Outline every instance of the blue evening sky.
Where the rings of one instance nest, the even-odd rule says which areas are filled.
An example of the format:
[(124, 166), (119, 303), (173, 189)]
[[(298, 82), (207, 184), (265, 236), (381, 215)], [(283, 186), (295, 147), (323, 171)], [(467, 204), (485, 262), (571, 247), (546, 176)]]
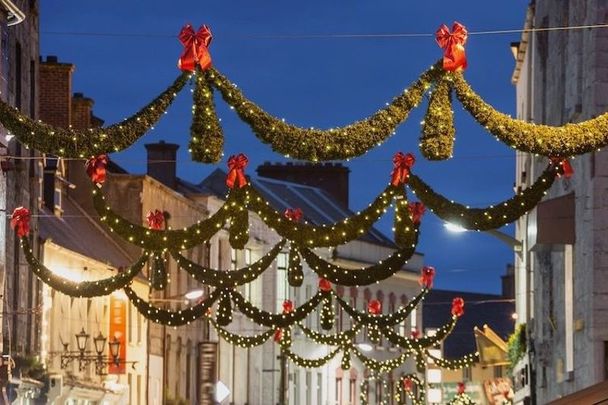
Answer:
[[(423, 1), (401, 0), (363, 1), (193, 1), (171, 2), (154, 0), (89, 2), (63, 0), (41, 2), (41, 55), (58, 55), (60, 60), (76, 64), (73, 89), (95, 100), (95, 114), (110, 124), (132, 114), (158, 94), (179, 74), (176, 63), (182, 48), (175, 37), (184, 23), (211, 25), (214, 36), (211, 51), (215, 66), (243, 89), (246, 95), (275, 115), (302, 126), (328, 127), (342, 125), (369, 115), (405, 88), (442, 55), (432, 37), (355, 39), (260, 39), (261, 35), (433, 33), (441, 23), (461, 22), (471, 31), (522, 28), (527, 1)], [(447, 162), (428, 162), (421, 157), (417, 148), (421, 119), (426, 106), (416, 110), (389, 141), (364, 156), (351, 161), (351, 207), (356, 210), (364, 207), (384, 188), (391, 170), (391, 157), (398, 150), (415, 152), (418, 159), (414, 170), (437, 190), (454, 200), (473, 206), (485, 206), (513, 196), (515, 154), (484, 131), (455, 102), (457, 133), (455, 157)], [(436, 287), (472, 291), (498, 292), (505, 265), (513, 261), (513, 254), (506, 245), (483, 233), (450, 234), (445, 231), (440, 220), (429, 213), (423, 220), (420, 251), (424, 253), (426, 263), (437, 268)], [(520, 34), (470, 36), (467, 46), (469, 65), (466, 76), (476, 91), (499, 110), (514, 114), (514, 89), (510, 81), (514, 63), (509, 44), (519, 40)], [(137, 174), (145, 171), (145, 143), (164, 140), (181, 144), (177, 174), (190, 181), (199, 182), (216, 167), (192, 162), (187, 152), (191, 111), (190, 93), (185, 90), (157, 127), (125, 152), (113, 155), (115, 161)], [(226, 135), (225, 155), (244, 151), (250, 158), (249, 174), (262, 162), (284, 160), (266, 145), (259, 142), (218, 97), (217, 107)], [(132, 34), (111, 36), (57, 35), (57, 32)], [(377, 225), (390, 235), (392, 213)], [(503, 230), (512, 232), (513, 224)]]

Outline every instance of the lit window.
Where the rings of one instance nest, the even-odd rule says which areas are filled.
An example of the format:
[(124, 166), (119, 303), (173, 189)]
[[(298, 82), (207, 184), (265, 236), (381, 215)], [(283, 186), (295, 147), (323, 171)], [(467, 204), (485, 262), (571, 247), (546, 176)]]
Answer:
[(237, 252), (235, 249), (231, 248), (230, 251), (231, 264), (230, 265), (230, 270), (236, 270), (237, 268)]
[(289, 286), (287, 278), (287, 265), (288, 261), (287, 257), (287, 253), (281, 252), (277, 257), (277, 295), (277, 311), (280, 312), (282, 311), (282, 304), (288, 297)]

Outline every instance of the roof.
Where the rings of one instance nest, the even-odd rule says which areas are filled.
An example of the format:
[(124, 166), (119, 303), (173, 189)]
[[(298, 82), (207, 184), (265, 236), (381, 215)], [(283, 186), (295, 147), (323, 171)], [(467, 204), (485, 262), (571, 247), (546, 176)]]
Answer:
[[(249, 179), (254, 188), (261, 193), (268, 202), (277, 210), (281, 212), (288, 208), (293, 208), (297, 207), (302, 209), (304, 219), (310, 223), (317, 225), (327, 224), (337, 222), (354, 215), (352, 211), (341, 206), (335, 199), (322, 189), (291, 182), (277, 180), (258, 177), (254, 179)], [(225, 183), (227, 173), (220, 169), (216, 169), (198, 185), (192, 184), (179, 180), (178, 190), (187, 193), (199, 192), (212, 194), (224, 199), (228, 193), (228, 189)], [(360, 240), (384, 246), (395, 247), (394, 242), (373, 226)]]
[(45, 208), (41, 210), (41, 215), (38, 220), (41, 239), (50, 240), (55, 244), (103, 263), (108, 264), (116, 268), (132, 264), (132, 260), (106, 232), (69, 197), (64, 195), (62, 202), (63, 214), (60, 218)]
[(465, 313), (458, 321), (454, 330), (444, 341), (444, 356), (448, 359), (458, 358), (477, 351), (474, 333), (474, 327), (482, 328), (486, 324), (505, 341), (513, 331), (514, 325), (512, 315), (515, 310), (515, 304), (513, 300), (496, 294), (486, 294), (456, 291), (432, 289), (426, 297), (423, 303), (423, 322), (424, 328), (438, 328), (448, 323), (451, 316), (451, 307), (453, 298), (460, 297), (465, 300)]

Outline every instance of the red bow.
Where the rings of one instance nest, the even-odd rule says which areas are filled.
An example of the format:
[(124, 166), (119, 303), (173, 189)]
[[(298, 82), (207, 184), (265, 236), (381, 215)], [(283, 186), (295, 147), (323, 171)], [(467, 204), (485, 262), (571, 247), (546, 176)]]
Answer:
[(21, 238), (29, 235), (30, 227), (29, 220), (30, 222), (30, 212), (27, 208), (21, 207), (17, 207), (13, 212), (10, 223), (11, 227), (16, 230), (18, 238)]
[(178, 61), (178, 67), (183, 71), (195, 71), (197, 63), (203, 71), (207, 69), (211, 66), (211, 57), (208, 48), (212, 39), (212, 35), (209, 27), (205, 25), (201, 26), (197, 33), (189, 23), (182, 28), (178, 38), (184, 47), (184, 49)]
[(391, 173), (391, 183), (394, 187), (402, 184), (406, 184), (409, 178), (410, 170), (415, 162), (415, 157), (410, 153), (405, 154), (401, 152), (399, 152), (394, 155), (393, 160), (393, 170)]
[(285, 300), (282, 305), (284, 315), (285, 314), (292, 312), (294, 309), (294, 305), (292, 301), (290, 300)]
[(414, 203), (409, 203), (408, 208), (412, 222), (416, 225), (420, 224), (422, 216), (423, 216), (425, 211), (425, 207), (423, 203), (419, 202), (412, 202)]
[(460, 71), (467, 68), (467, 61), (464, 46), (466, 42), (468, 33), (464, 25), (454, 21), (451, 34), (447, 25), (442, 24), (436, 32), (436, 43), (444, 50), (443, 63), (443, 68), (447, 71)]
[(293, 208), (289, 208), (285, 210), (284, 215), (287, 218), (295, 222), (299, 222), (301, 220), (303, 213), (303, 211), (299, 208), (291, 209)]
[(557, 176), (560, 177), (562, 176), (566, 178), (570, 178), (574, 173), (573, 167), (572, 166), (567, 159), (558, 157), (551, 157), (550, 159), (552, 164), (560, 169), (557, 173)]
[(282, 329), (276, 329), (274, 333), (274, 337), (273, 338), (275, 342), (280, 343), (283, 337), (283, 334)]
[(157, 209), (153, 211), (150, 211), (147, 215), (146, 220), (147, 218), (148, 226), (152, 229), (156, 230), (160, 230), (163, 228), (164, 222), (164, 214), (160, 211)]
[(459, 382), (458, 384), (457, 393), (460, 394), (464, 394), (465, 392), (465, 384), (463, 382)]
[(89, 158), (85, 164), (86, 171), (93, 183), (98, 184), (103, 184), (106, 179), (106, 167), (108, 163), (108, 157), (104, 154), (96, 157)]
[(403, 380), (403, 387), (405, 391), (412, 391), (413, 385), (413, 383), (411, 379), (409, 378), (407, 378)]
[(332, 287), (332, 284), (328, 280), (324, 278), (320, 278), (319, 281), (319, 289), (324, 292), (328, 292), (331, 291)]
[(414, 339), (418, 339), (420, 336), (420, 332), (417, 328), (413, 328), (411, 332), (411, 338)]
[(368, 312), (373, 315), (377, 315), (381, 313), (382, 311), (382, 306), (379, 300), (375, 299), (372, 299), (368, 304)]
[(451, 312), (453, 316), (461, 317), (464, 313), (464, 301), (461, 297), (457, 297), (453, 299), (452, 305)]
[(244, 170), (248, 163), (248, 157), (242, 153), (239, 154), (230, 156), (228, 163), (229, 172), (226, 179), (226, 185), (231, 189), (235, 187), (235, 185), (240, 188), (246, 186), (248, 183), (246, 178), (244, 174)]
[(433, 280), (435, 275), (435, 268), (431, 266), (424, 266), (421, 271), (421, 275), (419, 280), (419, 284), (423, 287), (428, 289), (432, 288), (433, 284)]

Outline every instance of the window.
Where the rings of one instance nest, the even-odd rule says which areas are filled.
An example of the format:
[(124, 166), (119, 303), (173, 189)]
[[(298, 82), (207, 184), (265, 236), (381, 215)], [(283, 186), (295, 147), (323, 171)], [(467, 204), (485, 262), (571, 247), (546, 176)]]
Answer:
[[(312, 293), (312, 288), (309, 284), (305, 286), (306, 300), (310, 298)], [(307, 328), (311, 328), (312, 326), (312, 318), (310, 315), (306, 317), (306, 326)]]
[(472, 377), (472, 371), (471, 367), (466, 367), (462, 369), (463, 371), (463, 381), (471, 381)]
[[(284, 300), (288, 299), (288, 292), (289, 286), (287, 278), (287, 272), (288, 260), (287, 253), (282, 252), (277, 255), (277, 288), (276, 292), (277, 302), (277, 311), (282, 313), (282, 305)], [(308, 289), (307, 292), (308, 295)]]
[(417, 309), (415, 308), (411, 311), (410, 316), (410, 325), (412, 329), (415, 329), (417, 326)]
[(317, 404), (321, 405), (323, 402), (323, 382), (322, 373), (317, 373)]
[(30, 60), (30, 79), (29, 83), (30, 87), (30, 99), (29, 114), (31, 118), (36, 119), (36, 96), (37, 98), (36, 91), (36, 64), (35, 60)]
[(128, 336), (128, 342), (131, 343), (133, 342), (132, 332), (133, 324), (134, 326), (133, 319), (133, 305), (129, 302), (127, 306), (127, 314), (128, 318), (127, 322)]
[(504, 375), (503, 374), (502, 366), (494, 366), (494, 371), (493, 369), (494, 374), (494, 378), (500, 378)]
[(21, 110), (22, 106), (22, 48), (20, 43), (16, 42), (15, 47), (15, 89), (14, 87), (15, 94), (15, 107), (19, 110)]
[(341, 376), (336, 378), (335, 397), (335, 401), (336, 405), (341, 405), (342, 403), (342, 380)]
[(356, 379), (351, 377), (349, 381), (349, 405), (355, 405), (357, 402), (357, 396), (356, 392), (357, 388), (357, 383)]
[(186, 391), (185, 395), (186, 399), (190, 399), (191, 383), (191, 376), (192, 360), (191, 358), (192, 344), (190, 340), (187, 342), (186, 365)]
[(566, 379), (570, 379), (570, 375), (574, 370), (574, 319), (573, 308), (574, 304), (573, 293), (574, 284), (573, 273), (573, 245), (568, 244), (564, 246), (564, 290), (565, 298), (564, 302), (565, 316), (565, 326), (564, 331), (566, 356), (565, 363)]
[(230, 270), (236, 270), (237, 268), (237, 252), (235, 249), (231, 248), (230, 251), (230, 260), (231, 258), (230, 265)]
[(137, 376), (137, 403), (140, 404), (142, 403), (142, 377), (139, 373)]
[(143, 316), (137, 310), (137, 342), (140, 343), (142, 342), (142, 324), (144, 321)]
[(376, 403), (378, 404), (382, 403), (382, 394), (383, 396), (382, 387), (382, 380), (380, 379), (376, 379), (375, 384), (375, 389)]
[(252, 251), (250, 248), (246, 248), (245, 251), (245, 265), (247, 266), (251, 265), (252, 261)]
[(299, 405), (299, 371), (295, 371), (294, 374), (294, 402), (293, 400), (294, 405)]
[(312, 376), (310, 371), (306, 371), (306, 387), (305, 385), (306, 392), (305, 397), (306, 395), (306, 405), (311, 405), (312, 395)]

